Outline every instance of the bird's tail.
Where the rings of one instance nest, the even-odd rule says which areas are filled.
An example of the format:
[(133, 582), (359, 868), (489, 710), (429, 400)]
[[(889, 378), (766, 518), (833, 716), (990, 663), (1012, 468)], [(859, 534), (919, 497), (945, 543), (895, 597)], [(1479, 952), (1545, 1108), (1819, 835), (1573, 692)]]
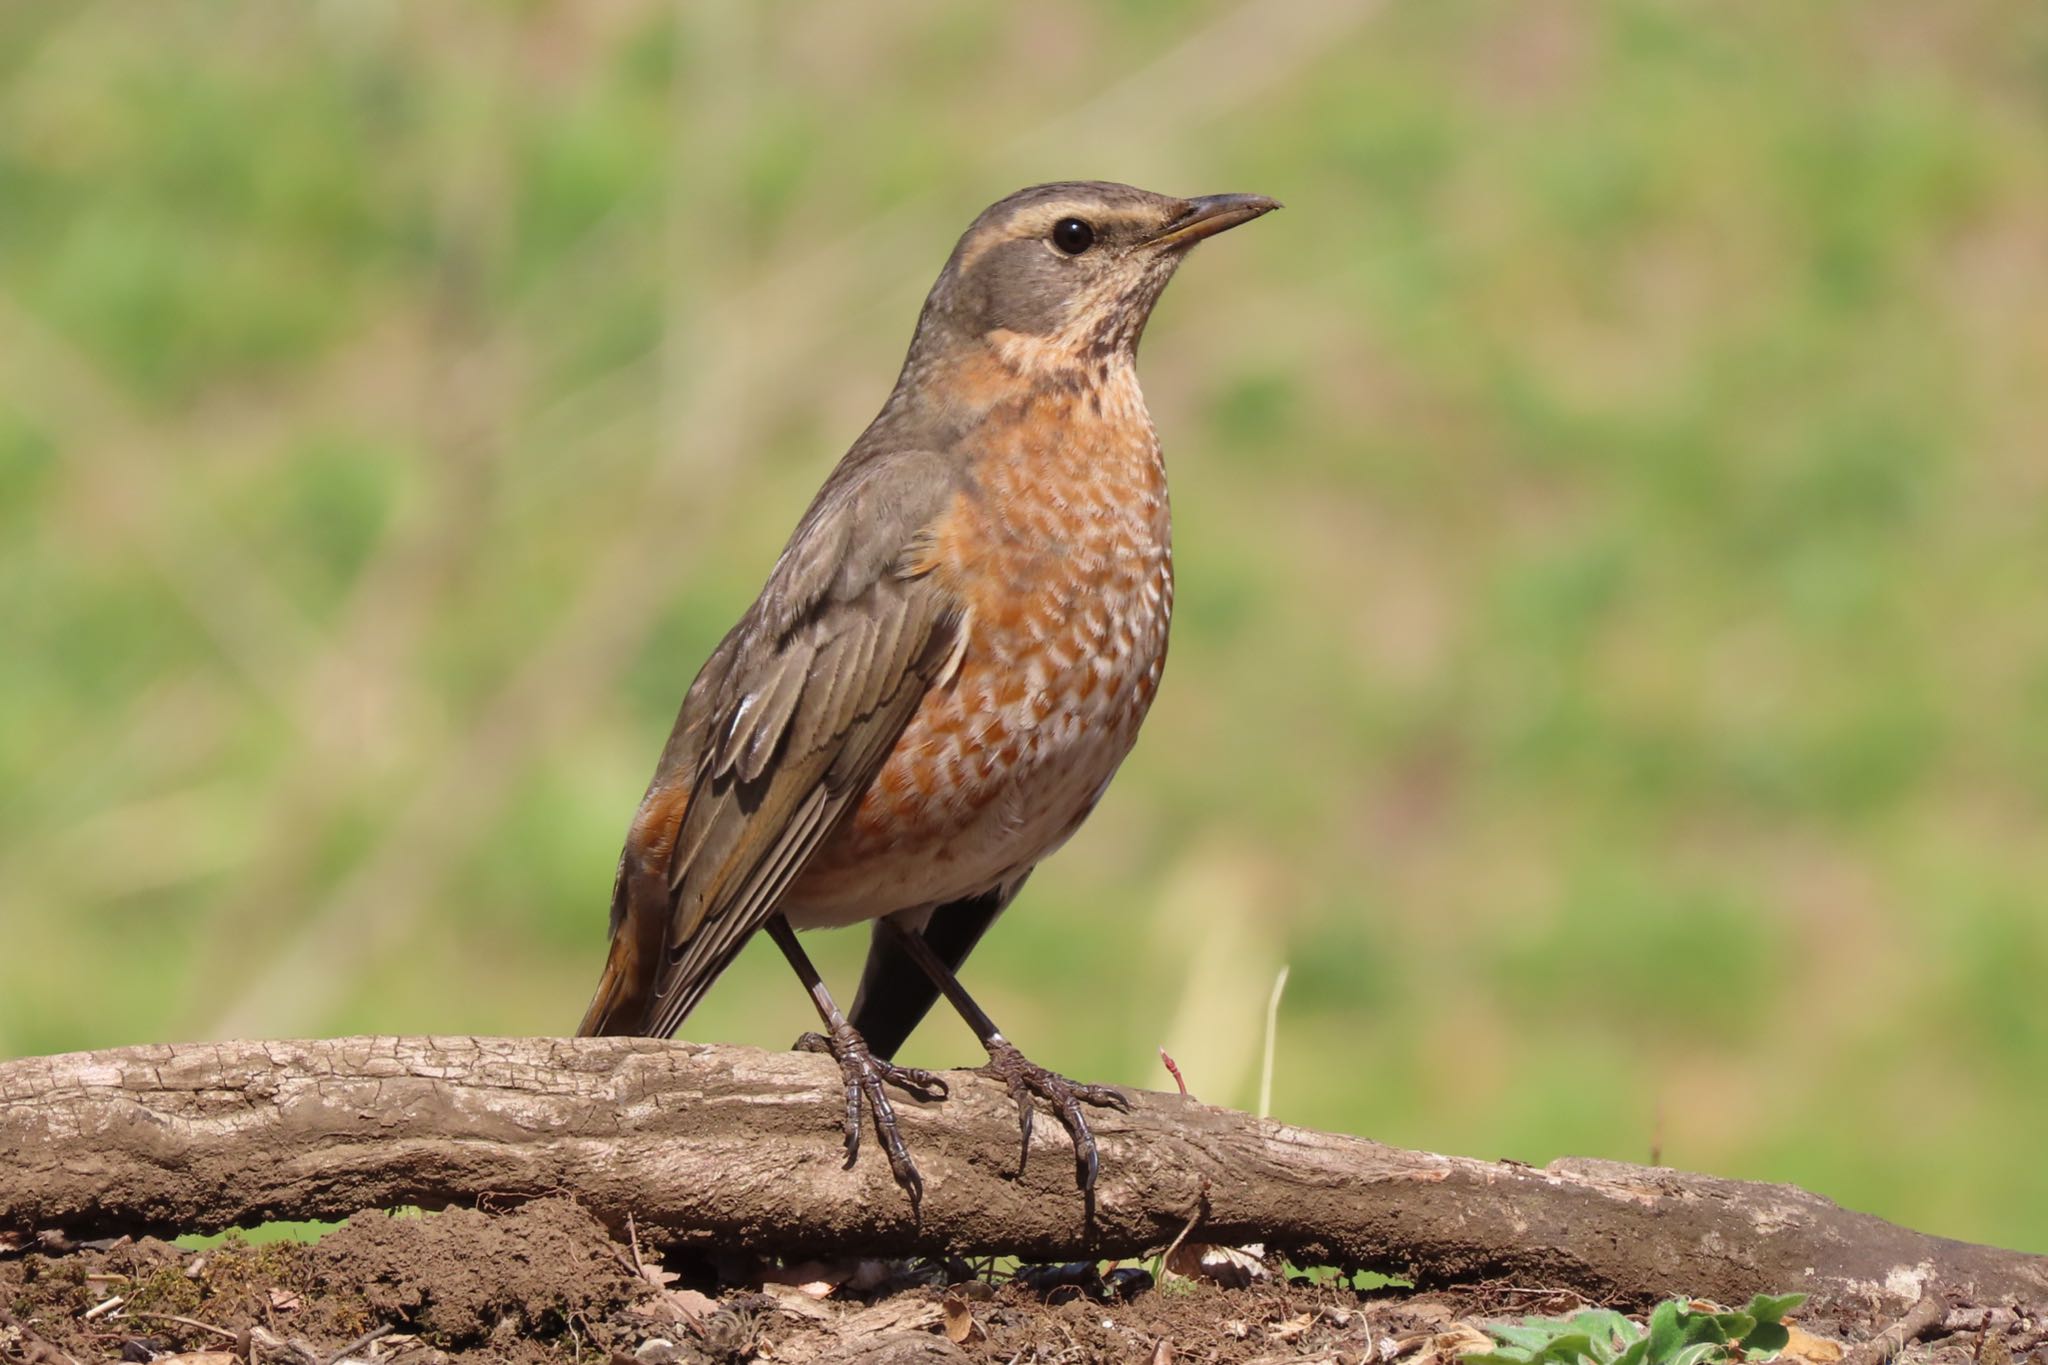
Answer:
[(634, 955), (630, 936), (613, 938), (607, 962), (593, 998), (577, 1031), (579, 1036), (590, 1036), (638, 1033), (638, 1020), (644, 1016), (644, 996), (636, 988)]
[(659, 960), (666, 917), (649, 906), (631, 905), (633, 887), (627, 860), (622, 858), (619, 874), (615, 881), (609, 953), (598, 986), (578, 1030), (579, 1036), (634, 1035), (646, 1032), (655, 968)]

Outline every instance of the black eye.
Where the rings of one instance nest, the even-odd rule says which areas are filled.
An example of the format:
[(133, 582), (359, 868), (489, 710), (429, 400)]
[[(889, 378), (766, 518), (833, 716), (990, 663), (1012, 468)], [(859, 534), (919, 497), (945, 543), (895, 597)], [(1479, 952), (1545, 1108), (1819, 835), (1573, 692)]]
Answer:
[(1095, 240), (1094, 228), (1081, 219), (1069, 217), (1058, 221), (1052, 229), (1051, 240), (1057, 249), (1068, 255), (1078, 255), (1088, 250)]

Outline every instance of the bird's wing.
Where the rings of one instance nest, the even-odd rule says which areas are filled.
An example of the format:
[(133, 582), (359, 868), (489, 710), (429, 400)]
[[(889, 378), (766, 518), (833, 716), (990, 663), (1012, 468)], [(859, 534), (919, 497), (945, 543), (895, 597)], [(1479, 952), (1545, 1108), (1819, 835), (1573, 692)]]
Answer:
[[(870, 948), (849, 1019), (877, 1058), (892, 1059), (938, 998), (939, 988), (903, 950), (891, 932), (878, 919), (872, 933)], [(918, 932), (946, 966), (956, 974), (970, 952), (1023, 885), (1030, 868), (985, 893), (937, 906)]]
[(583, 1031), (670, 1035), (778, 902), (822, 843), (858, 802), (934, 681), (954, 662), (963, 638), (955, 599), (928, 571), (928, 535), (957, 488), (951, 463), (938, 456), (907, 452), (840, 467), (805, 517), (756, 603), (714, 653), (685, 699), (669, 748), (629, 835), (614, 894), (612, 956)]

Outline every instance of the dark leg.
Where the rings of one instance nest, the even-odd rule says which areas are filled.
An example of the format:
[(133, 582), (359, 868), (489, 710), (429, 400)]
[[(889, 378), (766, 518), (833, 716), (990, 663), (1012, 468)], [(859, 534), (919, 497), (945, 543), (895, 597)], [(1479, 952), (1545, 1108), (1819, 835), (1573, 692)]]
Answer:
[(1026, 1162), (1033, 1125), (1033, 1094), (1047, 1099), (1070, 1136), (1075, 1150), (1077, 1185), (1091, 1197), (1100, 1167), (1097, 1147), (1081, 1106), (1086, 1104), (1128, 1111), (1128, 1100), (1114, 1088), (1074, 1083), (1026, 1059), (968, 994), (951, 971), (921, 936), (885, 919), (879, 922), (896, 937), (897, 944), (927, 975), (977, 1035), (990, 1055), (987, 1071), (1005, 1082), (1019, 1109), (1022, 1140), (1020, 1175)]
[(849, 1170), (857, 1159), (861, 1133), (861, 1104), (864, 1096), (873, 1115), (876, 1135), (883, 1147), (895, 1179), (910, 1197), (914, 1215), (921, 1205), (923, 1183), (900, 1136), (892, 1106), (884, 1089), (885, 1083), (897, 1085), (929, 1101), (946, 1097), (946, 1082), (928, 1071), (899, 1067), (875, 1058), (834, 1002), (786, 919), (777, 913), (765, 926), (810, 994), (828, 1033), (808, 1033), (796, 1041), (797, 1050), (827, 1052), (839, 1063), (845, 1084), (846, 1112), (844, 1121), (846, 1165)]

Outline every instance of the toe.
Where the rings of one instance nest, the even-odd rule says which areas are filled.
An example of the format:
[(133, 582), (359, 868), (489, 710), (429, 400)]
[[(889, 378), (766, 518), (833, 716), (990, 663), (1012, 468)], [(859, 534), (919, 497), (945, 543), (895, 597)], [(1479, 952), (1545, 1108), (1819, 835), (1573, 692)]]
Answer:
[(885, 1081), (928, 1102), (945, 1100), (949, 1094), (949, 1084), (935, 1073), (917, 1068), (904, 1068), (885, 1063), (878, 1063)]

